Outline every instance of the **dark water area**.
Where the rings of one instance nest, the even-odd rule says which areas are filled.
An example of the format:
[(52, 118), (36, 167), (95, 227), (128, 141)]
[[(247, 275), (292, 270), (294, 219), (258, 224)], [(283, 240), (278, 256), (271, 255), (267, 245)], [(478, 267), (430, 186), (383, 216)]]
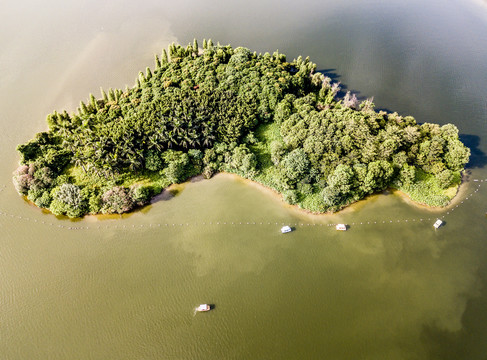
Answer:
[[(0, 26), (0, 244), (0, 358), (9, 360), (38, 359), (363, 359), (487, 360), (487, 215), (487, 6), (485, 1), (355, 1), (339, 3), (328, 1), (279, 2), (254, 0), (233, 2), (184, 0), (177, 3), (153, 0), (136, 3), (126, 1), (69, 3), (52, 0), (39, 5), (33, 1), (0, 4), (4, 19)], [(153, 56), (174, 41), (187, 44), (195, 38), (246, 47), (258, 52), (279, 50), (290, 58), (308, 55), (320, 70), (362, 99), (373, 97), (377, 108), (414, 116), (418, 122), (454, 123), (472, 152), (465, 181), (453, 203), (445, 209), (434, 210), (415, 205), (395, 191), (372, 196), (334, 215), (314, 216), (286, 205), (273, 193), (235, 177), (222, 175), (173, 187), (143, 210), (125, 216), (89, 217), (76, 221), (56, 218), (23, 201), (12, 186), (11, 175), (19, 160), (14, 147), (46, 129), (45, 116), (55, 109), (73, 111), (91, 92), (98, 96), (99, 88), (132, 86), (138, 71), (153, 65)], [(215, 305), (211, 312), (194, 314), (194, 308), (203, 302)], [(333, 230), (336, 222), (350, 225), (346, 233)], [(278, 229), (286, 223), (296, 230), (283, 236)], [(435, 231), (432, 225), (438, 217), (445, 225)]]

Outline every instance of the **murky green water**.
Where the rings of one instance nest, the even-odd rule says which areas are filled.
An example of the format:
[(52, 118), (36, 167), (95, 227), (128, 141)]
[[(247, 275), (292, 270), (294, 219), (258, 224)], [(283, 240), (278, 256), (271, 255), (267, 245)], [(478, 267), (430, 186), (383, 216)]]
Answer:
[[(487, 155), (487, 6), (482, 2), (452, 1), (353, 1), (340, 5), (309, 0), (300, 3), (191, 1), (175, 3), (152, 1), (69, 4), (59, 1), (0, 5), (3, 16), (0, 33), (0, 359), (42, 359), (486, 359), (487, 347), (487, 235)], [(166, 196), (143, 210), (122, 218), (89, 218), (76, 222), (57, 219), (26, 203), (15, 194), (10, 178), (18, 160), (14, 147), (45, 128), (44, 116), (55, 109), (72, 109), (91, 92), (97, 94), (99, 87), (122, 87), (133, 82), (138, 71), (152, 62), (153, 55), (173, 41), (190, 42), (195, 35), (263, 51), (279, 50), (289, 56), (308, 55), (325, 72), (364, 98), (374, 96), (377, 107), (414, 115), (419, 122), (455, 123), (473, 152), (469, 175), (454, 205), (437, 213), (413, 206), (396, 194), (376, 195), (334, 216), (309, 216), (283, 204), (271, 194), (234, 177), (219, 175), (208, 181), (196, 181), (179, 187), (175, 197)], [(193, 308), (203, 302), (215, 304), (213, 312), (194, 315)], [(349, 232), (336, 232), (331, 225), (340, 221), (350, 224)], [(437, 217), (445, 219), (445, 226), (434, 232), (432, 224)], [(297, 229), (283, 236), (278, 230), (285, 223)]]

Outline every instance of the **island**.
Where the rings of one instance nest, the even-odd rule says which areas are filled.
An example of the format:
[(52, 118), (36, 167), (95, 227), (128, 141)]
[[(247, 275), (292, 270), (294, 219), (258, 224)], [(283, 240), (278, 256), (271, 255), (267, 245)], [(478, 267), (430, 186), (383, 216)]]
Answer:
[(12, 174), (16, 190), (36, 205), (58, 215), (81, 217), (87, 214), (124, 213), (145, 205), (165, 188), (201, 174), (207, 179), (217, 172), (231, 172), (280, 192), (284, 201), (312, 212), (334, 212), (371, 194), (394, 188), (408, 194), (412, 200), (430, 206), (446, 206), (456, 194), (464, 167), (469, 160), (470, 150), (460, 141), (457, 127), (452, 124), (417, 123), (413, 117), (375, 110), (372, 98), (360, 101), (353, 93), (341, 91), (340, 85), (316, 69), (316, 64), (301, 56), (290, 62), (279, 52), (258, 54), (244, 47), (233, 47), (204, 40), (201, 49), (196, 40), (185, 47), (174, 43), (159, 56), (155, 55), (155, 65), (138, 74), (133, 88), (102, 90), (100, 99), (92, 95), (73, 113), (55, 111), (47, 116), (48, 131), (37, 133), (33, 139), (16, 147), (20, 155), (20, 167)]

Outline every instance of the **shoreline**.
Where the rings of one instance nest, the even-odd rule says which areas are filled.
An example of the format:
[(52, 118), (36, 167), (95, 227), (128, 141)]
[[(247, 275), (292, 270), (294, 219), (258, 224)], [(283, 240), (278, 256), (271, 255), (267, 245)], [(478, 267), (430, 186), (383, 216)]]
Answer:
[[(275, 190), (261, 183), (241, 176), (237, 174), (225, 172), (219, 172), (212, 177), (221, 176), (237, 180), (242, 182), (272, 196), (275, 200), (279, 200), (285, 207), (309, 216), (327, 216), (342, 215), (348, 212), (354, 211), (353, 206), (357, 204), (369, 201), (374, 198), (387, 192), (400, 198), (406, 204), (413, 207), (435, 213), (447, 210), (460, 202), (461, 195), (466, 192), (467, 177), (463, 174), (461, 182), (458, 186), (456, 193), (449, 203), (443, 207), (437, 207), (413, 201), (407, 193), (393, 188), (388, 188), (381, 192), (369, 195), (362, 199), (346, 206), (336, 212), (315, 212), (299, 207), (299, 205), (292, 205), (285, 202), (282, 197), (282, 194)], [(193, 179), (202, 176), (198, 175), (188, 180), (187, 182), (194, 182)], [(170, 191), (172, 185), (166, 189)]]
[[(434, 213), (438, 213), (448, 209), (460, 203), (462, 196), (466, 192), (469, 174), (462, 174), (462, 179), (460, 184), (458, 185), (456, 193), (449, 203), (443, 207), (435, 207), (413, 201), (408, 194), (400, 190), (392, 188), (388, 188), (379, 193), (371, 194), (355, 202), (350, 204), (335, 212), (315, 212), (299, 207), (299, 205), (293, 205), (289, 204), (284, 201), (281, 193), (261, 183), (241, 176), (237, 174), (226, 172), (218, 172), (211, 177), (220, 177), (230, 179), (243, 183), (269, 195), (282, 206), (293, 211), (298, 215), (316, 218), (330, 217), (344, 215), (358, 210), (357, 207), (361, 207), (368, 202), (378, 198), (381, 195), (387, 195), (387, 193), (397, 196), (401, 201), (412, 207)], [(126, 217), (138, 212), (143, 212), (145, 207), (150, 206), (162, 201), (167, 201), (179, 195), (185, 188), (189, 184), (211, 179), (207, 179), (201, 174), (194, 176), (179, 184), (172, 184), (165, 188), (160, 193), (156, 195), (145, 205), (132, 210), (132, 211), (120, 214), (87, 214), (81, 218), (69, 218), (65, 215), (57, 216), (53, 214), (48, 209), (40, 208), (42, 211), (55, 216), (59, 219), (68, 219), (72, 221), (81, 221), (82, 219), (95, 220), (114, 220)], [(24, 196), (24, 201), (37, 208), (38, 207)]]

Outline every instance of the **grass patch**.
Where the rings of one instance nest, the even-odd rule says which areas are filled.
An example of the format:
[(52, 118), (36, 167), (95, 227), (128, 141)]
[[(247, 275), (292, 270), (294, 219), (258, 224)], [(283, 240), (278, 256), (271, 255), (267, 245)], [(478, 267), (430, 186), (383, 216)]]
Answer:
[(434, 175), (426, 173), (419, 169), (417, 169), (414, 183), (407, 185), (393, 185), (392, 187), (397, 189), (409, 195), (409, 196), (413, 201), (430, 206), (441, 207), (447, 206), (456, 194), (461, 180), (461, 174), (458, 172), (454, 174), (454, 179), (452, 184), (447, 190), (440, 187)]

